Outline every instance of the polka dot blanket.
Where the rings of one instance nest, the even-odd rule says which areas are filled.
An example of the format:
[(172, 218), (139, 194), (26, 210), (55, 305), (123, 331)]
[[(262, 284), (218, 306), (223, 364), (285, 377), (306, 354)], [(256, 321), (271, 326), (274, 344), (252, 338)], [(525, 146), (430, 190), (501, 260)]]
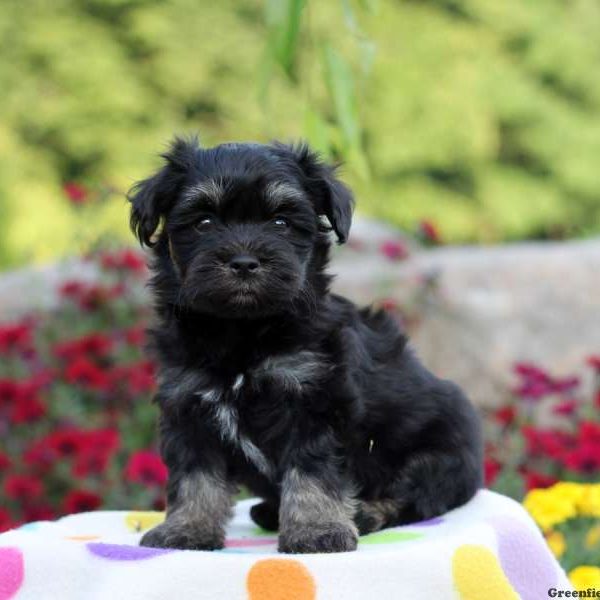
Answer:
[(0, 600), (17, 599), (46, 600), (152, 600), (156, 599), (205, 600), (426, 600), (537, 600), (548, 597), (549, 588), (572, 590), (567, 578), (548, 549), (540, 532), (518, 502), (483, 489), (466, 505), (437, 518), (362, 536), (356, 552), (343, 554), (283, 555), (276, 552), (276, 535), (257, 528), (249, 518), (249, 508), (256, 500), (238, 502), (224, 550), (212, 552), (144, 548), (137, 545), (141, 534), (164, 519), (163, 512), (96, 512), (71, 515), (54, 522), (36, 522), (0, 535)]

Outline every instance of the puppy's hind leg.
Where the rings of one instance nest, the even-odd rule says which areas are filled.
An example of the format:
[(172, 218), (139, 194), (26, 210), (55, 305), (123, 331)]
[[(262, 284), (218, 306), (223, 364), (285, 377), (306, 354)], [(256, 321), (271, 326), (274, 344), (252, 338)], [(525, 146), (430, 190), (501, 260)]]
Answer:
[(267, 500), (252, 506), (250, 510), (250, 515), (253, 521), (260, 527), (268, 531), (277, 531), (279, 528), (279, 504), (276, 502), (271, 500)]
[(387, 498), (386, 499), (370, 500), (359, 500), (356, 511), (353, 518), (360, 535), (365, 535), (382, 529), (397, 522), (403, 507), (401, 499)]
[(422, 452), (411, 457), (400, 473), (398, 479), (393, 485), (394, 497), (399, 499), (400, 509), (393, 525), (400, 525), (436, 517), (469, 501), (475, 494), (482, 484), (481, 468), (477, 455), (468, 453), (452, 455), (435, 452)]

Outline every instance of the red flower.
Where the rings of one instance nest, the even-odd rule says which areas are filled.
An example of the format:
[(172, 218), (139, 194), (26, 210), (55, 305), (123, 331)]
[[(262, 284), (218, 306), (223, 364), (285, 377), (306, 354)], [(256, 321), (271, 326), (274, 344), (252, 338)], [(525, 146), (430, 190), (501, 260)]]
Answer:
[(578, 402), (574, 399), (565, 399), (555, 405), (552, 410), (555, 414), (565, 416), (569, 416), (575, 413), (578, 407)]
[(75, 477), (86, 477), (92, 474), (100, 474), (104, 473), (111, 459), (118, 448), (120, 441), (118, 432), (113, 429), (103, 429), (84, 432), (82, 439), (82, 445), (74, 463), (72, 471)]
[(526, 490), (528, 491), (535, 488), (546, 488), (551, 486), (558, 482), (558, 479), (555, 477), (532, 471), (528, 471), (524, 473)]
[(34, 477), (25, 475), (8, 475), (4, 483), (4, 490), (7, 496), (10, 498), (25, 502), (38, 497), (43, 493), (43, 486), (40, 480)]
[(23, 515), (26, 522), (37, 521), (44, 521), (53, 520), (56, 516), (56, 512), (52, 508), (52, 507), (46, 504), (38, 504), (40, 505), (25, 506), (23, 510)]
[(12, 463), (8, 456), (4, 453), (0, 451), (0, 472), (6, 470), (10, 467)]
[(579, 431), (579, 439), (578, 437), (580, 443), (588, 443), (597, 445), (600, 454), (600, 423), (593, 422), (589, 421), (585, 421), (580, 424)]
[(59, 294), (65, 298), (74, 299), (78, 299), (85, 290), (88, 284), (86, 282), (75, 280), (68, 280), (63, 283), (59, 288)]
[(155, 386), (154, 365), (151, 361), (144, 360), (130, 365), (115, 367), (111, 373), (111, 378), (115, 387), (122, 386), (127, 392), (134, 395), (148, 392), (153, 390)]
[(385, 298), (380, 301), (379, 304), (382, 309), (388, 312), (395, 312), (399, 310), (399, 305), (397, 301), (392, 298)]
[(557, 430), (540, 430), (530, 426), (524, 426), (521, 431), (526, 441), (526, 445), (528, 453), (534, 456), (543, 456), (551, 458), (555, 460), (561, 460), (567, 451), (574, 447), (576, 441), (573, 436), (565, 432)]
[(17, 400), (22, 393), (19, 385), (16, 381), (8, 379), (0, 379), (0, 409), (3, 407), (9, 407), (13, 405)]
[(31, 423), (36, 421), (43, 417), (46, 413), (46, 405), (35, 395), (24, 395), (20, 396), (10, 412), (9, 416), (10, 420), (13, 424), (18, 424)]
[(494, 459), (488, 458), (486, 456), (484, 463), (484, 467), (485, 485), (489, 487), (493, 484), (502, 469), (502, 465)]
[(136, 326), (125, 330), (124, 335), (127, 343), (133, 346), (142, 346), (145, 342), (145, 326)]
[(42, 378), (32, 378), (28, 380), (19, 381), (4, 379), (0, 381), (0, 410), (5, 409), (7, 412), (7, 416), (11, 423), (18, 424), (33, 422), (45, 415), (46, 411), (46, 407), (40, 399), (37, 394), (38, 389), (42, 383)]
[(7, 510), (1, 507), (0, 508), (0, 533), (10, 530), (15, 524)]
[(587, 358), (587, 364), (593, 368), (596, 372), (600, 373), (600, 354), (598, 355), (594, 355)]
[(432, 244), (437, 244), (441, 243), (441, 237), (437, 228), (431, 221), (427, 220), (422, 220), (419, 225), (419, 233), (421, 238), (426, 242)]
[(85, 432), (78, 429), (64, 429), (51, 433), (46, 439), (47, 446), (54, 452), (57, 457), (64, 458), (72, 457), (78, 455), (83, 449), (85, 442)]
[(110, 385), (110, 380), (106, 372), (101, 369), (92, 362), (86, 358), (81, 357), (74, 360), (67, 368), (65, 374), (65, 378), (70, 383), (77, 384), (89, 389), (99, 391), (106, 391)]
[(380, 247), (381, 253), (387, 258), (391, 260), (402, 260), (408, 258), (409, 252), (407, 245), (403, 241), (397, 240), (389, 240), (382, 243)]
[(511, 425), (514, 421), (517, 414), (517, 410), (515, 406), (510, 405), (499, 408), (493, 414), (494, 419), (503, 426), (507, 426)]
[(143, 274), (146, 270), (146, 264), (142, 255), (130, 248), (128, 248), (111, 253), (106, 252), (100, 256), (100, 263), (103, 268), (110, 270), (116, 270), (125, 271), (136, 274)]
[(102, 358), (109, 354), (113, 346), (113, 342), (111, 338), (101, 333), (94, 333), (78, 338), (58, 343), (52, 348), (55, 355), (66, 360), (73, 360), (82, 356)]
[(63, 185), (63, 190), (67, 197), (72, 203), (76, 205), (80, 205), (85, 203), (88, 197), (88, 192), (86, 188), (80, 184), (73, 182), (68, 182)]
[(139, 483), (149, 486), (154, 485), (163, 485), (167, 479), (168, 471), (157, 452), (147, 450), (145, 451), (139, 451), (135, 453), (130, 457), (125, 470), (125, 476), (128, 481)]
[(565, 466), (579, 473), (590, 475), (595, 473), (600, 470), (600, 447), (596, 444), (586, 442), (566, 454), (563, 461)]
[(0, 354), (4, 354), (14, 350), (28, 350), (31, 346), (31, 327), (25, 323), (19, 323), (21, 324), (6, 325), (0, 326)]
[(72, 490), (67, 494), (63, 504), (64, 510), (67, 514), (91, 511), (95, 510), (101, 506), (102, 500), (100, 496), (93, 492), (85, 490)]
[(572, 391), (579, 386), (580, 382), (579, 377), (553, 378), (547, 372), (532, 364), (528, 363), (516, 363), (514, 370), (521, 378), (521, 383), (512, 391), (518, 396), (523, 398), (536, 400), (551, 394), (564, 394)]

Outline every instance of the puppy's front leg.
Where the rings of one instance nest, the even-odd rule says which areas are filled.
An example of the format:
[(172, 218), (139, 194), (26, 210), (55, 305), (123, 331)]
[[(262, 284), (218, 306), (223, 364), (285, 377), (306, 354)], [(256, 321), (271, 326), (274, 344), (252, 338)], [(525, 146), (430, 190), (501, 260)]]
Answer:
[(227, 479), (226, 459), (220, 454), (217, 446), (212, 444), (202, 450), (191, 444), (183, 446), (185, 437), (178, 432), (175, 442), (165, 438), (164, 423), (162, 428), (163, 444), (163, 457), (169, 469), (167, 517), (165, 521), (145, 534), (141, 540), (141, 545), (152, 547), (203, 550), (214, 550), (224, 547), (225, 527), (232, 513), (232, 500), (235, 487)]
[(327, 553), (352, 551), (356, 549), (358, 532), (352, 518), (354, 512), (352, 498), (345, 489), (339, 477), (335, 476), (331, 467), (320, 476), (313, 472), (309, 473), (295, 466), (286, 472), (282, 481), (280, 519), (279, 551), (287, 553)]

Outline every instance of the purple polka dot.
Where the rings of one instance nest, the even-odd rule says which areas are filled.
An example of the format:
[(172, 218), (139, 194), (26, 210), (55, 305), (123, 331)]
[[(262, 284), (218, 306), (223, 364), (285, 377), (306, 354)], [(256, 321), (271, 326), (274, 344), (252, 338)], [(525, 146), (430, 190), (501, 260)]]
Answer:
[(173, 549), (147, 548), (149, 547), (101, 543), (88, 543), (87, 547), (90, 552), (95, 555), (106, 559), (120, 561), (128, 561), (143, 560), (173, 552)]
[(510, 582), (523, 600), (537, 600), (547, 596), (548, 589), (556, 585), (558, 578), (558, 573), (556, 561), (542, 538), (533, 531), (521, 520), (506, 516), (492, 517), (488, 521), (495, 530), (498, 542), (498, 553), (502, 567)]

